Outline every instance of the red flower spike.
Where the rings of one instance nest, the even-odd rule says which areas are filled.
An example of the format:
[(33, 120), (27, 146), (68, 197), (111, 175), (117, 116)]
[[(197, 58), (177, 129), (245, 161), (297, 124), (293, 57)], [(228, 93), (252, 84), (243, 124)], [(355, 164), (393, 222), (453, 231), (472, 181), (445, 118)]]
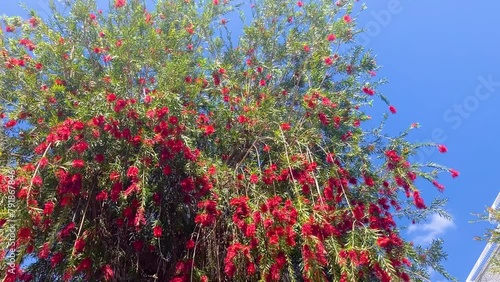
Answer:
[(139, 170), (138, 168), (134, 166), (130, 166), (127, 171), (127, 177), (132, 178), (136, 178), (138, 176)]
[(114, 7), (116, 8), (120, 8), (126, 5), (126, 0), (115, 0), (115, 2)]
[(109, 281), (113, 280), (114, 276), (114, 272), (112, 268), (109, 264), (108, 264), (101, 266), (101, 270), (103, 274), (104, 278), (105, 281)]
[(288, 123), (282, 123), (281, 126), (280, 126), (283, 131), (289, 131), (291, 129), (291, 125)]
[(195, 241), (191, 239), (187, 241), (186, 244), (186, 249), (188, 249), (189, 250), (194, 248), (195, 246)]
[(83, 252), (85, 245), (85, 241), (81, 238), (76, 240), (74, 246), (74, 250), (76, 253), (80, 253)]
[(423, 200), (420, 195), (419, 191), (415, 191), (414, 190), (413, 195), (415, 206), (419, 209), (425, 209), (426, 207), (426, 206)]
[(366, 94), (371, 96), (375, 94), (375, 91), (374, 90), (370, 88), (365, 86), (365, 87), (362, 88), (362, 91)]
[(432, 182), (435, 187), (441, 192), (443, 192), (445, 188), (444, 185), (443, 185), (439, 183), (435, 180), (432, 181), (434, 182)]
[(79, 168), (83, 168), (85, 165), (85, 161), (81, 159), (75, 159), (77, 160), (73, 160), (72, 165), (73, 167), (78, 169)]
[(437, 146), (440, 153), (446, 153), (448, 151), (447, 147), (441, 144)]
[(395, 107), (391, 105), (390, 107), (389, 105), (389, 110), (392, 114), (396, 114), (397, 111)]
[(327, 57), (324, 59), (324, 63), (328, 66), (332, 65), (334, 61), (331, 57)]
[(161, 227), (157, 225), (157, 227), (156, 225), (153, 229), (153, 236), (157, 238), (161, 237), (162, 235), (163, 230), (162, 227)]
[(5, 123), (4, 127), (8, 129), (8, 128), (12, 128), (13, 127), (17, 124), (17, 121), (15, 120), (9, 120), (9, 121)]

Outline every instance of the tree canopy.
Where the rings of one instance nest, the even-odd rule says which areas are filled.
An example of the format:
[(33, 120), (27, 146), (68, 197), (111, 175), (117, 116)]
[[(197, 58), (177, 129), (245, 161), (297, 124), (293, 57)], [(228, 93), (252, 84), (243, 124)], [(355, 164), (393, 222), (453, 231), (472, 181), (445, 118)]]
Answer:
[[(420, 221), (430, 213), (441, 212), (442, 200), (425, 203), (421, 190), (444, 187), (436, 180), (441, 171), (458, 177), (458, 172), (434, 163), (410, 163), (420, 146), (434, 146), (443, 153), (447, 148), (440, 144), (413, 144), (405, 139), (416, 124), (394, 137), (384, 133), (384, 122), (396, 109), (376, 88), (385, 81), (377, 77), (378, 66), (372, 53), (354, 43), (359, 30), (355, 20), (365, 7), (357, 1), (220, 0), (158, 0), (150, 11), (140, 0), (111, 0), (109, 7), (98, 7), (94, 0), (51, 2), (51, 15), (43, 17), (32, 10), (27, 17), (5, 17), (0, 35), (0, 114), (3, 121), (0, 176), (0, 207), (7, 211), (0, 215), (0, 255), (7, 262), (0, 266), (6, 281), (126, 281), (428, 281), (430, 268), (449, 276), (439, 263), (444, 256), (439, 239), (427, 247), (415, 246), (401, 235), (399, 222)], [(383, 120), (377, 123), (365, 112), (375, 104)]]

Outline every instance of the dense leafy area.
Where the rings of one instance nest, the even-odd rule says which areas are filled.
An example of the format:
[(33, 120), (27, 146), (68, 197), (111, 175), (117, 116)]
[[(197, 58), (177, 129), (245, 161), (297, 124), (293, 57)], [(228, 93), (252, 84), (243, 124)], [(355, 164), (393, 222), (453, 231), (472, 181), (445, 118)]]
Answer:
[[(404, 140), (414, 125), (397, 137), (383, 134), (383, 124), (371, 129), (366, 109), (374, 102), (385, 103), (386, 115), (397, 112), (375, 88), (384, 81), (376, 79), (377, 64), (371, 54), (353, 43), (358, 30), (354, 20), (362, 8), (357, 1), (294, 1), (272, 0), (247, 1), (209, 0), (157, 1), (155, 9), (149, 10), (138, 0), (115, 0), (102, 12), (93, 0), (74, 0), (59, 6), (52, 2), (52, 14), (46, 20), (33, 12), (26, 20), (18, 17), (4, 18), (0, 43), (0, 111), (3, 121), (0, 181), (0, 207), (6, 208), (13, 217), (0, 218), (2, 257), (9, 258), (16, 249), (16, 265), (4, 264), (5, 280), (67, 281), (425, 281), (430, 267), (446, 274), (439, 264), (444, 255), (439, 241), (424, 249), (402, 239), (396, 216), (417, 221), (440, 208), (438, 204), (426, 205), (415, 183), (418, 178), (427, 179), (442, 191), (444, 187), (435, 180), (439, 171), (449, 171), (454, 178), (459, 172), (436, 165), (408, 162), (420, 145)], [(15, 244), (7, 239), (14, 228)], [(447, 148), (439, 144), (436, 149), (445, 152)], [(22, 259), (30, 264), (21, 270)]]

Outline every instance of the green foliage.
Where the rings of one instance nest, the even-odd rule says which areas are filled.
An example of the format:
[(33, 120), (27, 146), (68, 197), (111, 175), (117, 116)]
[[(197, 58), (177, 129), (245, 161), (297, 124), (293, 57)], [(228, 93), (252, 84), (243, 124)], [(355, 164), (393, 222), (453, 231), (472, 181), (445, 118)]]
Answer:
[[(375, 91), (385, 80), (375, 78), (378, 67), (371, 52), (353, 44), (357, 32), (354, 13), (364, 8), (352, 1), (289, 1), (265, 0), (248, 2), (209, 0), (157, 1), (154, 10), (147, 11), (140, 0), (115, 0), (102, 12), (93, 0), (66, 1), (60, 9), (52, 2), (52, 13), (46, 21), (33, 11), (28, 19), (5, 17), (0, 45), (0, 110), (4, 123), (0, 142), (6, 144), (0, 154), (0, 208), (9, 206), (9, 188), (15, 191), (15, 205), (9, 209), (16, 221), (0, 219), (0, 238), (10, 237), (10, 226), (15, 230), (17, 256), (14, 266), (31, 257), (35, 258), (18, 279), (38, 281), (426, 281), (429, 267), (449, 277), (439, 263), (445, 256), (438, 240), (428, 248), (413, 245), (401, 238), (396, 217), (418, 221), (440, 210), (445, 201), (437, 200), (426, 207), (415, 182), (419, 178), (427, 179), (440, 189), (436, 179), (438, 172), (449, 171), (454, 178), (459, 173), (433, 163), (412, 165), (408, 161), (420, 146), (404, 140), (414, 126), (395, 138), (383, 133), (383, 125), (370, 129), (365, 122), (371, 119), (364, 110), (379, 100), (391, 106), (387, 98)], [(9, 185), (10, 169), (15, 169), (14, 183)], [(2, 238), (2, 249), (13, 246)], [(0, 269), (8, 271), (12, 266), (6, 263)], [(6, 281), (13, 281), (15, 275), (6, 275)]]

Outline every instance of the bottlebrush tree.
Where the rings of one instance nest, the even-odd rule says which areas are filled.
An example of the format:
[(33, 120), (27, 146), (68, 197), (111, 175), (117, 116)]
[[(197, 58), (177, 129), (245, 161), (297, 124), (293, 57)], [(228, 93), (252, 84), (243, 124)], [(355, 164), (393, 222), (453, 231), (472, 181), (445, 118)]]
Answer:
[[(440, 210), (440, 200), (426, 206), (419, 190), (430, 188), (416, 179), (423, 178), (443, 190), (436, 180), (439, 172), (450, 172), (454, 178), (459, 172), (434, 164), (409, 163), (421, 144), (413, 144), (405, 139), (412, 127), (398, 136), (386, 136), (381, 125), (373, 127), (365, 110), (374, 102), (382, 105), (386, 116), (397, 111), (376, 89), (383, 81), (376, 77), (377, 64), (371, 54), (355, 44), (357, 14), (364, 8), (354, 0), (325, 1), (261, 0), (257, 1), (181, 0), (158, 1), (148, 10), (140, 0), (117, 0), (102, 8), (94, 0), (77, 0), (52, 3), (52, 13), (43, 17), (32, 11), (28, 17), (6, 17), (3, 22), (0, 44), (0, 107), (3, 135), (0, 206), (5, 211), (0, 220), (2, 270), (9, 281), (80, 281), (424, 281), (432, 268), (446, 274), (439, 263), (444, 256), (440, 240), (427, 247), (415, 246), (401, 236), (399, 223), (422, 220), (426, 215)], [(443, 153), (447, 147), (430, 144)], [(8, 258), (15, 257), (15, 266)]]

